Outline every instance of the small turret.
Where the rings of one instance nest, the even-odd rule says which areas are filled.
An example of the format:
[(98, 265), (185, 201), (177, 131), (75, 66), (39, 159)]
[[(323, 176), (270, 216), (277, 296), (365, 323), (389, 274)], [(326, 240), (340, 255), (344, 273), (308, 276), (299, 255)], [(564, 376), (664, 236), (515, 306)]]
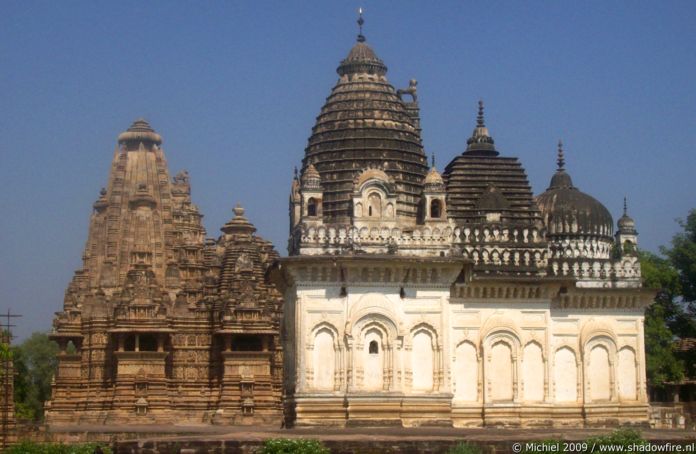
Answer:
[(636, 229), (635, 221), (628, 215), (627, 204), (627, 198), (624, 196), (624, 205), (622, 217), (618, 220), (617, 225), (618, 229), (616, 233), (616, 244), (620, 247), (621, 255), (635, 255), (637, 252), (637, 241), (638, 233)]

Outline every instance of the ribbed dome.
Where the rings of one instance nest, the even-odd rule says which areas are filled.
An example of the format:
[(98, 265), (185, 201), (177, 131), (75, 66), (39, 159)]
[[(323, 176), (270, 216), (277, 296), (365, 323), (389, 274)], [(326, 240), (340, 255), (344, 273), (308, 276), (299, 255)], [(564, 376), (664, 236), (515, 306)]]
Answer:
[(387, 68), (366, 43), (358, 41), (338, 68), (339, 79), (318, 116), (306, 149), (302, 174), (312, 163), (321, 176), (323, 195), (323, 213), (325, 222), (347, 222), (351, 217), (353, 184), (355, 177), (368, 168), (382, 169), (395, 182), (397, 197), (397, 216), (416, 219), (419, 200), (427, 170), (426, 160), (416, 124), (397, 95), (393, 86), (389, 84), (385, 76)]
[(627, 208), (627, 201), (624, 197), (624, 209), (622, 217), (618, 221), (617, 223), (620, 233), (636, 234), (636, 225), (634, 220), (628, 215)]
[(136, 142), (135, 143), (141, 142), (158, 144), (159, 146), (162, 142), (162, 137), (154, 131), (154, 130), (145, 119), (139, 118), (124, 132), (118, 136), (118, 143), (121, 144)]
[(572, 185), (572, 180), (565, 170), (562, 145), (559, 141), (558, 162), (558, 170), (551, 180), (549, 188), (535, 199), (541, 211), (544, 222), (550, 235), (572, 236), (577, 235), (584, 236), (588, 235), (603, 237), (610, 239), (613, 233), (613, 218), (605, 206), (591, 196), (582, 192)]
[(436, 191), (437, 190), (445, 190), (444, 182), (443, 178), (437, 169), (433, 165), (425, 178), (425, 186), (426, 190)]
[(387, 68), (382, 61), (377, 56), (370, 46), (363, 42), (357, 42), (337, 69), (338, 74), (341, 75), (362, 73), (384, 75), (386, 74)]
[[(499, 152), (493, 146), (493, 140), (484, 124), (483, 105), (480, 101), (476, 128), (467, 142), (467, 149), (448, 164), (444, 172), (444, 178), (447, 183), (448, 215), (456, 220), (458, 224), (469, 224), (480, 219), (481, 203), (484, 208), (505, 208), (507, 221), (522, 225), (533, 225), (540, 222), (540, 214), (534, 202), (532, 190), (527, 178), (526, 172), (517, 158), (499, 156)], [(491, 186), (495, 187), (495, 191), (490, 191)]]
[(316, 189), (320, 188), (321, 178), (319, 173), (314, 165), (310, 164), (304, 171), (301, 179), (302, 185), (303, 187), (308, 188)]

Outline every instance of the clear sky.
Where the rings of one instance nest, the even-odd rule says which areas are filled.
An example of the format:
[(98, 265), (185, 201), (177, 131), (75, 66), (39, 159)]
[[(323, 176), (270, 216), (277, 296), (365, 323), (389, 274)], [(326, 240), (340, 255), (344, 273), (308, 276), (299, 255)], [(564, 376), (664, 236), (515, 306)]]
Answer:
[(238, 201), (261, 233), (285, 255), (288, 223), (287, 199), (294, 165), (299, 165), (314, 120), (337, 78), (335, 68), (355, 42), (357, 7), (364, 6), (366, 39), (389, 68), (388, 79), (398, 88), (417, 78), (425, 149), (436, 154), (439, 169), (462, 151), (474, 125), (478, 98), (486, 102), (486, 122), (502, 154), (521, 158), (536, 194), (545, 190), (554, 169), (557, 139), (564, 140), (568, 168), (576, 186), (603, 202), (618, 220), (624, 195), (640, 232), (639, 245), (654, 252), (679, 229), (675, 221), (696, 206), (696, 2), (690, 1), (348, 1), (202, 1), (3, 1), (0, 9), (0, 309), (23, 313), (16, 332), (21, 339), (36, 330), (49, 330), (53, 313), (61, 309), (64, 290), (81, 259), (92, 204), (105, 184), (117, 135), (142, 115), (163, 137), (171, 174), (185, 168), (191, 173), (192, 197), (203, 213), (209, 236), (216, 236)]

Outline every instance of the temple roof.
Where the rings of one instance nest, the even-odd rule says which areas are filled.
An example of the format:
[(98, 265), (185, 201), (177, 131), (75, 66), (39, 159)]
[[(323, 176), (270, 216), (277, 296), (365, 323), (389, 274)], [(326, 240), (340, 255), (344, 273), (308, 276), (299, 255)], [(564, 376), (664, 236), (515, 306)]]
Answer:
[[(540, 214), (533, 198), (533, 194), (525, 171), (518, 159), (513, 157), (501, 157), (493, 145), (494, 141), (483, 121), (483, 105), (480, 101), (476, 127), (471, 137), (467, 142), (467, 149), (448, 164), (444, 172), (448, 195), (448, 215), (460, 223), (476, 222), (480, 217), (480, 208), (503, 207), (507, 210), (507, 218), (512, 222), (527, 224), (540, 222)], [(495, 188), (492, 192), (491, 187)]]
[(162, 137), (154, 131), (154, 130), (146, 120), (141, 117), (133, 122), (133, 124), (124, 132), (118, 136), (118, 143), (122, 144), (130, 142), (147, 142), (159, 145), (162, 143)]
[(558, 144), (558, 168), (551, 180), (549, 188), (536, 198), (537, 202), (550, 235), (589, 235), (605, 237), (611, 237), (613, 230), (613, 220), (611, 215), (604, 205), (591, 196), (582, 192), (573, 186), (571, 177), (565, 170), (565, 162), (562, 142)]
[(306, 149), (302, 172), (303, 176), (311, 163), (321, 176), (323, 195), (323, 214), (325, 222), (347, 222), (352, 214), (351, 198), (354, 178), (367, 168), (380, 168), (395, 180), (397, 191), (397, 215), (416, 219), (419, 200), (428, 167), (415, 120), (407, 111), (404, 104), (386, 78), (386, 67), (360, 34), (358, 40), (337, 70), (340, 77), (318, 116)]

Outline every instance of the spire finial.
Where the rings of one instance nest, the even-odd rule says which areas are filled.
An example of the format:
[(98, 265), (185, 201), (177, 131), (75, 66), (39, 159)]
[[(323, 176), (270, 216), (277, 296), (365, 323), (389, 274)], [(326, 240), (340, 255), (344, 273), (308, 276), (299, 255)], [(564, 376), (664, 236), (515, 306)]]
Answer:
[(628, 197), (624, 196), (624, 210), (623, 215), (626, 216), (627, 216), (627, 198)]
[(294, 166), (294, 176), (296, 180), (298, 177), (298, 167), (296, 166)]
[(559, 140), (558, 144), (557, 159), (558, 171), (560, 171), (564, 170), (565, 161), (564, 157), (563, 144), (561, 140)]
[(358, 10), (359, 16), (357, 23), (359, 27), (359, 33), (357, 37), (357, 41), (360, 42), (364, 42), (366, 37), (362, 34), (363, 30), (364, 19), (363, 18), (363, 9), (361, 6)]
[(485, 126), (484, 121), (484, 105), (483, 100), (479, 100), (478, 105), (478, 106), (477, 127), (483, 127)]
[(431, 167), (434, 168), (435, 168), (435, 155), (434, 151), (431, 155)]

